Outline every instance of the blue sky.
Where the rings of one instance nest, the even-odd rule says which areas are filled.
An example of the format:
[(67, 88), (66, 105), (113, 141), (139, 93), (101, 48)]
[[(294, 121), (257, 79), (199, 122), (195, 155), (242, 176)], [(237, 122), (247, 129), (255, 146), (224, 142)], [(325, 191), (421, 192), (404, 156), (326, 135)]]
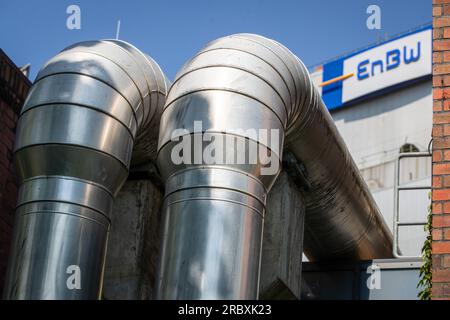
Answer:
[[(115, 38), (117, 19), (121, 20), (120, 38), (131, 43), (152, 56), (160, 65), (169, 78), (173, 78), (179, 68), (206, 43), (221, 36), (241, 32), (257, 33), (274, 39), (284, 44), (302, 59), (308, 67), (342, 54), (373, 43), (385, 38), (426, 23), (431, 23), (431, 0), (299, 0), (295, 1), (271, 0), (197, 0), (171, 1), (153, 0), (141, 1), (135, 0), (119, 1), (93, 0), (89, 1), (41, 0), (42, 1), (0, 0), (0, 46), (13, 60), (17, 65), (32, 64), (32, 80), (42, 64), (65, 47), (73, 43), (85, 40)], [(67, 30), (66, 25), (66, 7), (72, 4), (80, 5), (81, 11), (81, 30)], [(369, 30), (366, 26), (367, 15), (366, 10), (371, 3), (381, 7), (381, 30)]]

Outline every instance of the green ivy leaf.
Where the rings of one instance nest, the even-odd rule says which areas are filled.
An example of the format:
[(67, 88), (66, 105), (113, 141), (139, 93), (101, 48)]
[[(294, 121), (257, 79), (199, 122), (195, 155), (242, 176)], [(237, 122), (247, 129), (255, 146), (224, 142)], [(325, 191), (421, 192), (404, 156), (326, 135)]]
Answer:
[[(423, 229), (428, 233), (425, 241), (422, 247), (422, 254), (423, 264), (420, 269), (419, 274), (419, 281), (416, 288), (423, 287), (422, 291), (419, 292), (418, 297), (421, 300), (430, 300), (432, 296), (431, 292), (432, 280), (432, 253), (431, 249), (432, 239), (432, 203), (428, 207), (427, 222)], [(428, 196), (431, 200), (431, 192), (429, 192)]]

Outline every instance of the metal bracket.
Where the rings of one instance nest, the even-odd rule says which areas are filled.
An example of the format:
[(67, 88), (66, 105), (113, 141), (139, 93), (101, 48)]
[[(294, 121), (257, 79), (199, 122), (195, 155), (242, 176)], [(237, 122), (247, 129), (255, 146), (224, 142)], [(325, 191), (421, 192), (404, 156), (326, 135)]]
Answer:
[(288, 174), (293, 180), (296, 185), (302, 190), (307, 191), (311, 189), (311, 185), (308, 179), (307, 171), (303, 163), (297, 160), (297, 158), (290, 152), (288, 151), (283, 154), (283, 162), (282, 160), (283, 167)]

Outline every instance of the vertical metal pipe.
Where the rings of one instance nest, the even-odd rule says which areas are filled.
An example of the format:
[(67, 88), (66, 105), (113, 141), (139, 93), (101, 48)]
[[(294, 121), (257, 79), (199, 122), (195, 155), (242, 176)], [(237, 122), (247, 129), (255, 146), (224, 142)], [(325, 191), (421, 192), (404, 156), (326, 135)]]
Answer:
[(21, 181), (11, 255), (5, 289), (5, 298), (11, 299), (100, 299), (107, 239), (110, 222), (109, 218), (114, 197), (127, 177), (134, 145), (138, 147), (132, 162), (139, 163), (149, 160), (157, 150), (155, 144), (160, 115), (165, 99), (167, 84), (166, 78), (154, 61), (126, 42), (114, 40), (104, 40), (79, 43), (67, 48), (49, 61), (40, 71), (22, 109), (18, 124), (15, 146), (15, 165)]
[[(255, 299), (258, 294), (259, 267), (262, 236), (265, 191), (259, 182), (240, 172), (205, 168), (198, 170), (190, 170), (174, 175), (167, 183), (164, 207), (164, 228), (163, 232), (164, 244), (161, 255), (160, 278), (157, 298), (168, 299)], [(247, 194), (247, 186), (258, 192), (259, 199)]]
[[(263, 220), (267, 194), (278, 175), (285, 134), (286, 145), (305, 166), (310, 189), (305, 196), (306, 202), (305, 250), (312, 259), (364, 259), (390, 257), (392, 242), (390, 233), (317, 91), (310, 80), (308, 72), (299, 59), (279, 43), (257, 35), (237, 34), (212, 41), (188, 62), (178, 73), (170, 90), (161, 119), (157, 163), (166, 184), (162, 254), (157, 283), (157, 297), (161, 299), (256, 299), (258, 295), (259, 266)], [(250, 157), (242, 162), (217, 160), (217, 152), (222, 151), (224, 158), (236, 160), (236, 155), (242, 153), (248, 155), (254, 145), (270, 158), (258, 157), (256, 162), (249, 161)], [(245, 136), (244, 147), (215, 145), (215, 160), (206, 162), (204, 155), (210, 152), (212, 142), (234, 140)], [(260, 132), (268, 132), (269, 140)], [(250, 134), (250, 130), (256, 130), (257, 134)], [(177, 158), (182, 153), (183, 162)]]

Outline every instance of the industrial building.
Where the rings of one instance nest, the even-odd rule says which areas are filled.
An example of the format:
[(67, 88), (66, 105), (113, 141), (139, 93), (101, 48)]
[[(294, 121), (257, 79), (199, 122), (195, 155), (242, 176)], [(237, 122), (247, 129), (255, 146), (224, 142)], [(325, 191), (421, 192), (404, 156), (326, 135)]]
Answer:
[[(393, 37), (387, 40), (336, 58), (312, 69), (311, 76), (321, 93), (338, 129), (351, 153), (383, 216), (394, 236), (395, 254), (399, 262), (398, 270), (392, 263), (379, 264), (393, 273), (387, 274), (386, 283), (407, 288), (399, 298), (415, 298), (414, 272), (418, 276), (418, 270), (421, 263), (422, 248), (427, 234), (424, 228), (431, 200), (429, 196), (431, 185), (432, 103), (432, 58), (431, 54), (432, 32), (431, 25), (425, 25)], [(330, 292), (324, 292), (322, 283), (321, 298), (371, 298), (387, 298), (393, 296), (381, 289), (367, 290), (366, 283), (368, 276), (366, 272), (370, 264), (366, 264), (364, 268), (355, 273), (353, 265), (333, 265), (331, 269), (344, 270), (334, 279), (329, 280)], [(363, 278), (355, 291), (354, 280), (349, 280), (356, 275)], [(409, 285), (404, 287), (407, 282), (399, 274), (410, 274)], [(316, 270), (313, 265), (307, 267)], [(332, 79), (343, 79), (336, 82)], [(324, 273), (330, 272), (328, 267)]]
[[(321, 65), (318, 70), (312, 72), (312, 77), (322, 92), (322, 96), (349, 150), (390, 228), (393, 228), (395, 165), (401, 152), (421, 152), (430, 153), (432, 125), (432, 67), (431, 44), (432, 37), (431, 24), (413, 30), (367, 48), (357, 51)], [(400, 165), (400, 184), (404, 186), (427, 186), (431, 189), (431, 157), (403, 159)], [(427, 190), (406, 190), (400, 193), (399, 203), (402, 221), (425, 221), (430, 201)], [(399, 233), (399, 245), (403, 256), (419, 256), (425, 236), (422, 226), (404, 226)], [(354, 75), (341, 81), (324, 86), (319, 85), (331, 79), (350, 74)], [(358, 79), (358, 63), (365, 61), (363, 73), (371, 76), (366, 79)], [(398, 53), (398, 61), (392, 57)]]
[[(172, 83), (154, 61), (126, 42), (110, 40), (79, 43), (64, 50), (41, 68), (20, 113), (14, 149), (9, 149), (8, 165), (13, 151), (20, 190), (17, 198), (16, 221), (4, 294), (10, 299), (289, 299), (416, 299), (421, 287), (417, 288), (428, 210), (432, 176), (431, 162), (433, 115), (432, 70), (432, 27), (427, 25), (328, 61), (308, 71), (299, 58), (279, 43), (256, 35), (240, 34), (222, 38), (210, 43), (182, 68)], [(280, 172), (266, 175), (261, 173), (268, 165), (261, 158), (255, 163), (173, 163), (173, 150), (177, 147), (172, 133), (182, 127), (195, 142), (195, 122), (199, 119), (215, 140), (239, 136), (224, 129), (276, 129), (283, 133), (276, 140), (246, 137), (243, 150), (249, 151), (253, 140), (270, 155), (270, 159), (281, 163)], [(205, 151), (208, 147), (203, 140), (199, 149)], [(6, 252), (0, 259), (4, 264)]]

